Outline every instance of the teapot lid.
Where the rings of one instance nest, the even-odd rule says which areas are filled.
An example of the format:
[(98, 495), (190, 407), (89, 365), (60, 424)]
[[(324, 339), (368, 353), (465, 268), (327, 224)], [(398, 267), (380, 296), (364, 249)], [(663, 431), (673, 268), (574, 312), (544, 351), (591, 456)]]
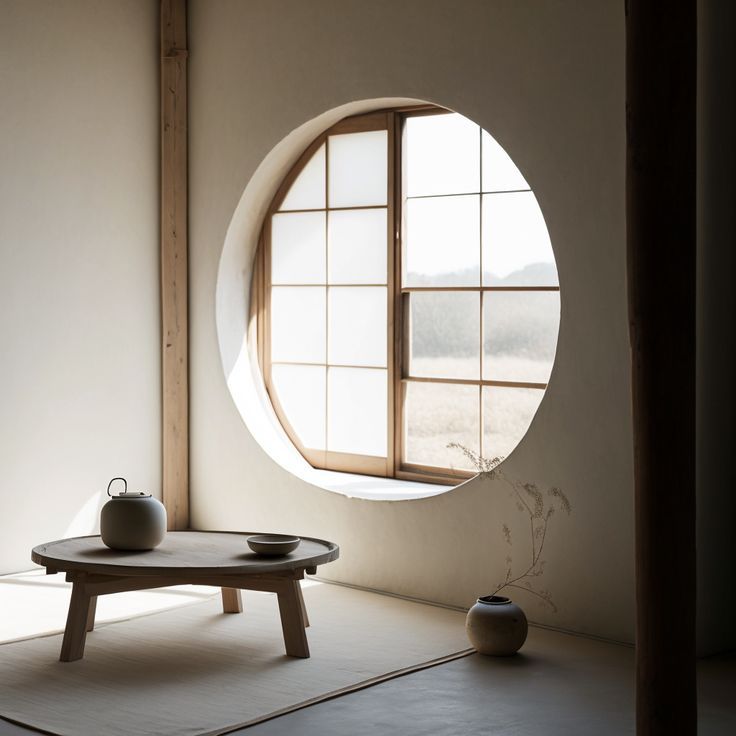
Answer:
[[(107, 495), (114, 499), (131, 499), (152, 498), (150, 493), (128, 491), (126, 478), (116, 477), (109, 482), (107, 489)], [(124, 492), (114, 495), (109, 491), (113, 483), (118, 480), (124, 482)]]

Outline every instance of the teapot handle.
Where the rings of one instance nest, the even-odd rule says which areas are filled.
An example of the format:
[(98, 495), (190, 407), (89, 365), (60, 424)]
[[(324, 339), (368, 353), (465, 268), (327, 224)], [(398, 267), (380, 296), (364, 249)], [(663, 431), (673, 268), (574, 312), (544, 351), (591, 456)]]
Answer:
[(127, 481), (125, 478), (119, 477), (114, 477), (109, 483), (107, 489), (107, 495), (111, 497), (112, 497), (113, 494), (111, 494), (110, 489), (112, 485), (115, 481), (119, 480), (123, 481), (124, 485), (124, 493), (127, 493)]

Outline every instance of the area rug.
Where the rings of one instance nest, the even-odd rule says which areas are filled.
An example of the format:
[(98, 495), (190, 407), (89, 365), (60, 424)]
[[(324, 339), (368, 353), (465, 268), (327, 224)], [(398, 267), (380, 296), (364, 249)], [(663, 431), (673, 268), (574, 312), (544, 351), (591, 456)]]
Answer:
[(247, 726), (322, 700), (469, 653), (462, 612), (335, 585), (315, 584), (303, 590), (311, 624), (307, 631), (311, 653), (309, 660), (285, 657), (276, 595), (244, 591), (244, 614), (222, 614), (218, 599), (107, 626), (88, 635), (84, 659), (70, 663), (59, 663), (60, 635), (0, 645), (0, 717), (62, 736), (213, 736)]

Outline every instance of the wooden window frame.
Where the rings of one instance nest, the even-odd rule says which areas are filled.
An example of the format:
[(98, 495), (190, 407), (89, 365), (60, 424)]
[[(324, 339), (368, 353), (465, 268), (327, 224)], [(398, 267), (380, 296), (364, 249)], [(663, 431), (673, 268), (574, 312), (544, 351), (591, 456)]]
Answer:
[[(404, 419), (406, 386), (412, 382), (477, 386), (479, 395), (479, 441), (483, 436), (483, 386), (495, 386), (546, 390), (547, 383), (488, 380), (483, 378), (483, 294), (495, 291), (518, 292), (559, 291), (559, 286), (482, 286), (456, 287), (402, 287), (403, 193), (401, 180), (403, 127), (406, 119), (413, 116), (447, 114), (453, 112), (437, 106), (423, 105), (372, 112), (345, 118), (322, 133), (306, 148), (281, 183), (264, 217), (254, 264), (251, 294), (252, 327), (256, 330), (257, 357), (266, 389), (277, 417), (292, 443), (310, 465), (318, 469), (449, 485), (459, 483), (475, 474), (466, 470), (404, 462)], [(387, 214), (387, 422), (387, 457), (383, 458), (324, 450), (313, 450), (303, 446), (280, 403), (272, 382), (270, 306), (271, 298), (271, 220), (279, 212), (325, 212), (345, 210), (386, 208)], [(431, 378), (408, 375), (407, 305), (410, 294), (418, 292), (472, 292), (480, 294), (480, 379)], [(377, 130), (386, 130), (388, 137), (387, 173), (387, 204), (365, 207), (329, 207), (329, 136)], [(295, 180), (324, 143), (326, 147), (325, 208), (281, 210), (281, 206)], [(376, 285), (368, 284), (352, 285), (358, 288)], [(326, 289), (340, 284), (326, 284)], [(479, 195), (483, 196), (482, 180)], [(299, 365), (298, 361), (285, 363)], [(368, 366), (344, 366), (362, 368)]]

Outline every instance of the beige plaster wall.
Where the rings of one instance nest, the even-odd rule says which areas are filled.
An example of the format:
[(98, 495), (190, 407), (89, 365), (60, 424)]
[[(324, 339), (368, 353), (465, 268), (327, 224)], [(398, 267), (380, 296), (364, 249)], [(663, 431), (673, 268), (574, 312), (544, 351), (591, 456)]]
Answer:
[(158, 264), (158, 106), (157, 3), (146, 0), (63, 0), (0, 0), (0, 397), (0, 573), (30, 568), (30, 547), (65, 535), (93, 533), (107, 482), (113, 475), (126, 474), (132, 485), (158, 493), (160, 485), (160, 430)]
[[(634, 605), (632, 471), (625, 275), (624, 160), (624, 21), (622, 4), (610, 1), (380, 0), (190, 0), (190, 85), (192, 517), (195, 528), (287, 531), (330, 538), (341, 544), (341, 560), (320, 571), (327, 578), (454, 605), (469, 606), (503, 571), (504, 548), (499, 525), (517, 513), (499, 488), (473, 481), (438, 497), (404, 502), (380, 502), (351, 499), (305, 484), (272, 461), (249, 433), (229, 394), (218, 348), (215, 315), (217, 271), (228, 228), (244, 189), (263, 159), (288, 134), (325, 111), (353, 101), (387, 97), (408, 97), (436, 102), (462, 112), (492, 133), (511, 155), (533, 187), (545, 215), (557, 258), (561, 285), (562, 317), (557, 360), (546, 397), (528, 434), (504, 466), (509, 476), (565, 488), (575, 508), (572, 517), (558, 519), (550, 532), (544, 586), (551, 591), (560, 611), (553, 613), (522, 593), (517, 596), (533, 621), (619, 640), (632, 641)], [(265, 201), (278, 182), (266, 179), (262, 184)], [(514, 554), (524, 559), (521, 537)], [(248, 268), (238, 275), (248, 283)]]

